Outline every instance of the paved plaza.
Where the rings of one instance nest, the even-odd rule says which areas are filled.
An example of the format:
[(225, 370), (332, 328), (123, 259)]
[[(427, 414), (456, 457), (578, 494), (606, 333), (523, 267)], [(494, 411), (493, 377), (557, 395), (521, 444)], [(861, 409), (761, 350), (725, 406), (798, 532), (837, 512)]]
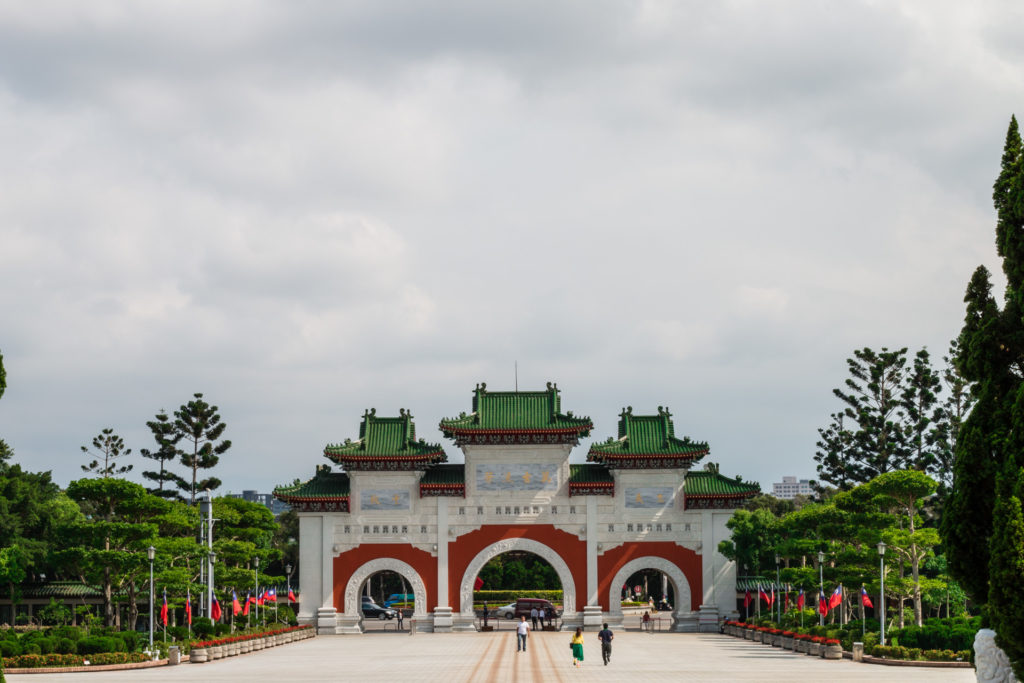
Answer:
[(628, 632), (617, 634), (611, 665), (603, 666), (595, 633), (586, 633), (585, 666), (576, 670), (571, 663), (568, 632), (543, 632), (531, 635), (528, 653), (516, 653), (514, 633), (505, 631), (495, 633), (463, 634), (419, 634), (377, 633), (354, 636), (324, 636), (276, 648), (201, 665), (188, 664), (137, 671), (54, 674), (9, 675), (11, 683), (101, 683), (105, 681), (152, 683), (215, 681), (219, 683), (265, 681), (292, 681), (306, 683), (325, 681), (436, 681), (442, 683), (536, 681), (563, 683), (570, 681), (781, 681), (895, 681), (966, 682), (975, 680), (973, 669), (900, 668), (812, 658), (734, 638), (712, 634), (651, 634)]

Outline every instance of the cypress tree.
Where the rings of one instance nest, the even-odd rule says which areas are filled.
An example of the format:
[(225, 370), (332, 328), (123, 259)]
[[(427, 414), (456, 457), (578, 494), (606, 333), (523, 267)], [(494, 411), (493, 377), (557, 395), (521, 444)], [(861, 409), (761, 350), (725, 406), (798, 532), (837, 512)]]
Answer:
[(1024, 486), (1019, 455), (1024, 447), (1024, 313), (1024, 169), (1020, 133), (1014, 116), (1008, 128), (999, 174), (993, 188), (993, 202), (997, 212), (996, 245), (1007, 281), (1002, 312), (993, 300), (988, 272), (980, 267), (973, 276), (966, 294), (967, 312), (957, 364), (965, 379), (975, 383), (971, 392), (978, 400), (964, 424), (955, 453), (953, 488), (942, 523), (942, 533), (950, 563), (950, 572), (976, 601), (986, 601), (998, 641), (1010, 658), (1018, 678), (1024, 677), (1024, 597), (1019, 593), (1024, 580), (1024, 513), (1021, 508)]

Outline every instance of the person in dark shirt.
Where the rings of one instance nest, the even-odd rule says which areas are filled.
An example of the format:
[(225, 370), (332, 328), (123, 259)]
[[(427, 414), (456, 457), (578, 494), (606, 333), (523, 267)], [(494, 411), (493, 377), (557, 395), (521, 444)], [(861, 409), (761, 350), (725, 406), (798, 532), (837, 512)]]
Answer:
[(608, 665), (610, 658), (613, 638), (614, 640), (614, 635), (608, 627), (608, 623), (603, 623), (603, 629), (597, 634), (601, 644), (601, 648), (604, 665)]

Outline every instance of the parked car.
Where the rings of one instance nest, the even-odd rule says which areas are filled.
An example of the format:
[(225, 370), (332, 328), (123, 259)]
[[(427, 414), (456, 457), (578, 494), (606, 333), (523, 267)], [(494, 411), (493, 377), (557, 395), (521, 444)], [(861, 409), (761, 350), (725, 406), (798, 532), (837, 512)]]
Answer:
[(545, 611), (546, 618), (557, 618), (561, 616), (561, 612), (557, 610), (551, 602), (545, 599), (529, 598), (520, 598), (516, 602), (497, 608), (495, 611), (498, 616), (502, 618), (513, 619), (519, 619), (522, 615), (530, 619), (532, 610), (535, 606), (539, 611), (542, 607)]
[(393, 619), (397, 617), (397, 610), (380, 606), (374, 603), (363, 601), (361, 607), (364, 618), (371, 618), (375, 617), (381, 620), (389, 619)]
[(397, 602), (414, 602), (414, 594), (391, 594), (384, 603), (384, 607), (388, 608)]

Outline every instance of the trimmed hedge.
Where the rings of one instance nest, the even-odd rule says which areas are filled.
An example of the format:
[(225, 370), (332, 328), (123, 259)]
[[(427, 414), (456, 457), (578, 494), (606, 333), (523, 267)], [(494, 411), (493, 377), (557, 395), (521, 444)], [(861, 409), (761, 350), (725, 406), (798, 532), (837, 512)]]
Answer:
[(520, 598), (535, 598), (546, 599), (555, 604), (560, 604), (563, 599), (563, 590), (481, 590), (473, 592), (473, 603), (489, 602), (489, 605), (495, 603), (499, 606), (513, 602)]
[(954, 651), (949, 649), (941, 650), (921, 650), (921, 648), (901, 646), (886, 646), (876, 645), (871, 649), (870, 654), (875, 657), (882, 657), (892, 659), (911, 660), (946, 661), (962, 661), (969, 662), (971, 658), (971, 650)]
[(4, 659), (3, 665), (8, 668), (38, 668), (83, 666), (87, 660), (92, 665), (105, 665), (142, 662), (149, 661), (149, 657), (143, 653), (111, 652), (113, 653), (99, 653), (90, 656), (67, 654), (57, 654), (41, 655), (27, 654)]

